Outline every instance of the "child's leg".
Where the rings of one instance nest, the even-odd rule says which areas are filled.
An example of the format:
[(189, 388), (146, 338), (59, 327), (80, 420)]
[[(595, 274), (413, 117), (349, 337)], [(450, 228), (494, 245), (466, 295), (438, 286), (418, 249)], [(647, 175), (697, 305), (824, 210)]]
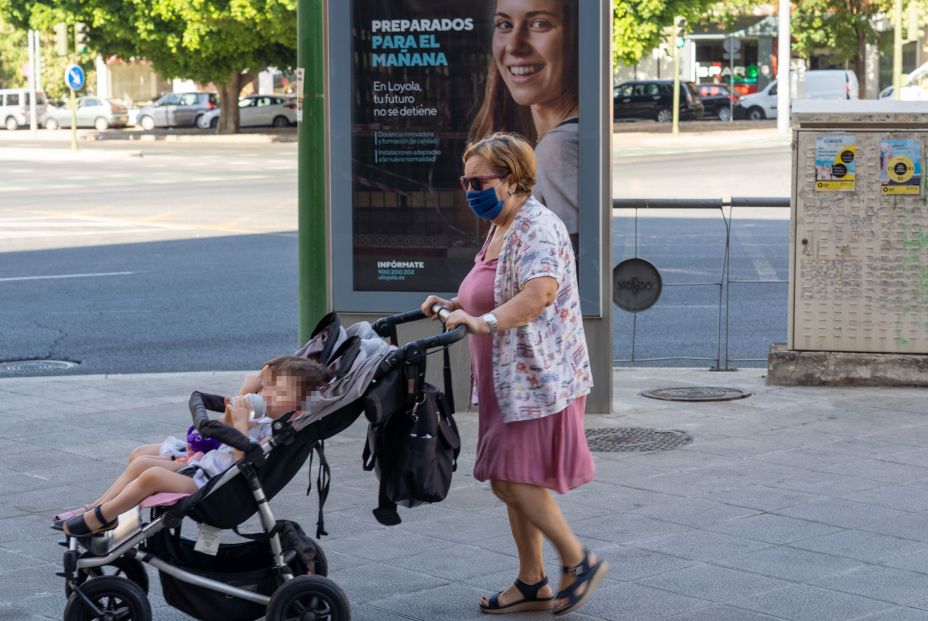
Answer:
[(161, 444), (147, 444), (136, 447), (130, 454), (129, 463), (130, 463), (140, 457), (147, 456), (159, 456), (160, 452)]
[(145, 456), (143, 455), (132, 461), (127, 467), (123, 473), (100, 498), (96, 499), (92, 504), (97, 505), (105, 503), (113, 499), (132, 481), (139, 477), (142, 473), (151, 468), (158, 467), (169, 470), (174, 471), (178, 470), (186, 465), (178, 461), (174, 461), (167, 457), (156, 456)]
[[(143, 499), (155, 493), (163, 492), (178, 493), (193, 493), (197, 491), (197, 487), (192, 478), (169, 469), (160, 467), (151, 467), (143, 472), (136, 478), (130, 482), (111, 500), (104, 503), (100, 509), (107, 520), (113, 520), (119, 515), (135, 506)], [(84, 519), (88, 527), (95, 529), (102, 527), (93, 510), (84, 514)]]

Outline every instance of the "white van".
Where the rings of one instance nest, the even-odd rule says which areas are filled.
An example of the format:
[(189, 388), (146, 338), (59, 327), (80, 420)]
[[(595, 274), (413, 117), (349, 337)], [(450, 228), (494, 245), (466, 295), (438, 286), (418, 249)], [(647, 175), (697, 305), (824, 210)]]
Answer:
[[(847, 100), (859, 98), (859, 84), (855, 72), (851, 70), (812, 70), (793, 75), (795, 83), (795, 95), (790, 99), (840, 99)], [(773, 119), (777, 118), (777, 81), (773, 81), (762, 91), (741, 97), (735, 110), (735, 118), (747, 118), (752, 120)]]
[[(29, 125), (30, 115), (30, 89), (19, 88), (21, 89), (0, 89), (0, 123), (8, 130), (15, 130)], [(37, 91), (36, 100), (36, 116), (37, 122), (40, 126), (47, 110), (47, 101), (43, 91)]]

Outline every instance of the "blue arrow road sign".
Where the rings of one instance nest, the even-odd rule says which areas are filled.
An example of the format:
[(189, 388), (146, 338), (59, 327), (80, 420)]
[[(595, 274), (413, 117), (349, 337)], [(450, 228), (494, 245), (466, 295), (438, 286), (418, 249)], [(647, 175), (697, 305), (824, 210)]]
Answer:
[(82, 68), (77, 65), (69, 65), (65, 72), (65, 81), (67, 86), (77, 92), (83, 88), (85, 81), (85, 74)]

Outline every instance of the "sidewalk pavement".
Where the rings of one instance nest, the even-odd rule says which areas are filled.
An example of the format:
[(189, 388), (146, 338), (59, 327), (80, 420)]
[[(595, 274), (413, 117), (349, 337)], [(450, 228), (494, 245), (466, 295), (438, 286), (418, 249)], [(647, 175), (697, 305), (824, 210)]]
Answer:
[[(647, 453), (596, 453), (596, 481), (557, 499), (578, 536), (610, 564), (610, 574), (590, 602), (567, 620), (686, 621), (835, 620), (928, 621), (928, 423), (923, 389), (767, 387), (761, 369), (724, 373), (682, 369), (616, 369), (614, 415), (586, 417), (588, 428), (637, 427), (684, 430), (694, 441), (675, 450)], [(55, 576), (63, 551), (49, 525), (53, 513), (88, 501), (119, 474), (132, 446), (183, 432), (188, 422), (186, 399), (194, 388), (226, 394), (237, 389), (243, 373), (207, 373), (0, 379), (0, 496), (0, 620), (60, 619), (65, 603), (63, 580)], [(486, 620), (478, 611), (478, 598), (506, 586), (516, 576), (517, 562), (503, 507), (486, 485), (472, 479), (477, 426), (475, 413), (458, 413), (463, 443), (462, 459), (448, 500), (436, 505), (402, 510), (403, 524), (393, 527), (378, 526), (371, 514), (377, 499), (375, 477), (360, 468), (366, 423), (363, 419), (326, 443), (333, 471), (323, 544), (330, 563), (330, 575), (350, 597), (355, 620)], [(729, 402), (689, 403), (651, 400), (638, 395), (643, 390), (675, 386), (721, 386), (751, 391), (750, 398)], [(305, 497), (306, 467), (271, 503), (277, 517), (300, 520), (307, 532), (314, 532), (316, 496)], [(156, 620), (188, 619), (165, 604), (153, 573), (151, 599)], [(546, 543), (549, 576), (558, 580), (557, 558)], [(549, 618), (548, 614), (510, 615), (512, 619)]]
[(735, 131), (705, 131), (693, 130), (683, 131), (677, 136), (667, 133), (646, 132), (634, 133), (614, 133), (612, 144), (613, 159), (632, 158), (638, 160), (642, 158), (657, 157), (687, 153), (716, 153), (720, 151), (732, 151), (743, 152), (751, 150), (778, 151), (787, 151), (792, 139), (792, 133), (780, 134), (775, 127), (745, 128)]

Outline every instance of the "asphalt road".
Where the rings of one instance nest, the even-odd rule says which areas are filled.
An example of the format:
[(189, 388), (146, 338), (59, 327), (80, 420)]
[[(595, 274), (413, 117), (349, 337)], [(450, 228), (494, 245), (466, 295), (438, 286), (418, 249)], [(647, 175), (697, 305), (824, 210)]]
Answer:
[[(264, 358), (296, 347), (296, 145), (108, 144), (86, 146), (77, 157), (62, 149), (4, 140), (0, 148), (0, 361), (47, 358), (80, 362), (79, 367), (62, 373), (122, 373), (244, 369), (256, 367)], [(635, 358), (678, 356), (714, 357), (716, 348), (718, 288), (668, 286), (658, 305), (636, 318)], [(724, 236), (717, 216), (640, 218), (638, 254), (657, 263), (667, 284), (719, 279)], [(732, 285), (732, 357), (764, 358), (768, 343), (785, 338), (785, 284)], [(784, 217), (767, 214), (762, 219), (738, 222), (733, 230), (733, 278), (785, 280), (787, 231)], [(739, 150), (713, 152), (713, 168), (738, 175), (745, 166), (774, 170), (788, 162), (788, 150), (750, 149), (751, 164)], [(674, 160), (674, 187), (694, 185), (707, 178), (701, 163), (707, 156), (685, 150), (658, 158)], [(615, 261), (634, 254), (634, 221), (625, 215), (616, 219)], [(637, 179), (653, 174), (654, 157), (618, 157), (616, 176)], [(616, 310), (616, 359), (631, 357), (632, 316)], [(663, 365), (709, 366), (707, 361), (659, 361)], [(669, 184), (655, 177), (650, 196), (659, 196)]]

